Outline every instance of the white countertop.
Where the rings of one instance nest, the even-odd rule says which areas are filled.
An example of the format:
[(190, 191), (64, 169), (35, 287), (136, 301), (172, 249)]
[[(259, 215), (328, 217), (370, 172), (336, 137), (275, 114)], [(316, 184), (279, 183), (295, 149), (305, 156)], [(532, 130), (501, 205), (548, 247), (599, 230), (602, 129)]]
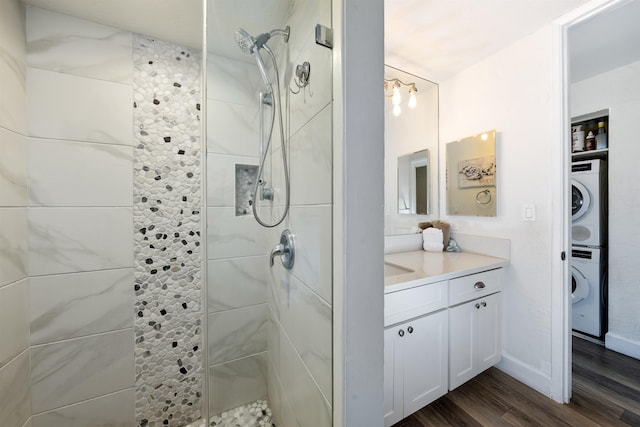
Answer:
[(385, 277), (384, 281), (385, 287), (384, 293), (394, 292), (425, 284), (437, 282), (501, 267), (509, 265), (509, 260), (468, 252), (430, 252), (419, 250), (415, 251), (388, 254), (384, 256), (385, 263), (410, 269), (415, 271)]

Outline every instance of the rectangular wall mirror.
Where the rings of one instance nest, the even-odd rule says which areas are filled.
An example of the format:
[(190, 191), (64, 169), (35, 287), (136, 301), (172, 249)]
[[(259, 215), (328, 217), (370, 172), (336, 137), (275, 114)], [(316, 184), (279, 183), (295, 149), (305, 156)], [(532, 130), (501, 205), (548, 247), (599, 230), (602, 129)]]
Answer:
[(493, 130), (452, 142), (446, 145), (446, 167), (447, 215), (480, 216), (495, 217), (497, 213), (496, 158), (495, 142), (496, 138), (496, 131)]
[[(385, 235), (405, 234), (414, 232), (418, 223), (438, 218), (439, 212), (438, 181), (438, 143), (438, 84), (389, 66), (385, 66)], [(399, 96), (394, 100), (394, 86), (397, 87)]]

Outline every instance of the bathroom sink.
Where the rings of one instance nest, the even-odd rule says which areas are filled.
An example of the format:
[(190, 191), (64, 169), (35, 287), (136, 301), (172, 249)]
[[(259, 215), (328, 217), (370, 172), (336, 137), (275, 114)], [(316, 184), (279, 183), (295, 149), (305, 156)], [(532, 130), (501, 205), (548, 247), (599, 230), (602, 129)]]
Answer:
[(384, 265), (384, 277), (394, 276), (404, 274), (410, 273), (414, 272), (414, 270), (398, 265), (385, 262)]

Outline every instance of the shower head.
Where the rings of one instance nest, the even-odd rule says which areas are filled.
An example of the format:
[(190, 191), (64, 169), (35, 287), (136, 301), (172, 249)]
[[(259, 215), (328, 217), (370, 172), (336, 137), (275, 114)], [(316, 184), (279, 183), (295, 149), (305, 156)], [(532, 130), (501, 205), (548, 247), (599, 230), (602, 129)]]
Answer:
[(255, 46), (255, 40), (245, 29), (239, 28), (236, 32), (235, 38), (238, 45), (243, 52), (247, 54), (252, 54)]
[(251, 54), (263, 47), (270, 38), (275, 35), (282, 35), (285, 42), (288, 42), (290, 31), (290, 27), (288, 26), (284, 29), (276, 29), (267, 33), (263, 33), (255, 37), (251, 36), (246, 30), (239, 28), (236, 32), (236, 41), (240, 48), (244, 53)]
[(263, 48), (270, 52), (270, 51), (266, 43), (273, 35), (283, 35), (285, 42), (288, 42), (290, 32), (290, 28), (287, 26), (284, 30), (278, 29), (273, 30), (267, 33), (263, 33), (255, 37), (251, 36), (246, 30), (239, 28), (236, 32), (236, 41), (238, 45), (243, 52), (254, 56), (258, 66), (261, 75), (266, 86), (268, 92), (271, 92), (272, 84), (267, 72), (265, 65), (259, 51), (262, 47)]

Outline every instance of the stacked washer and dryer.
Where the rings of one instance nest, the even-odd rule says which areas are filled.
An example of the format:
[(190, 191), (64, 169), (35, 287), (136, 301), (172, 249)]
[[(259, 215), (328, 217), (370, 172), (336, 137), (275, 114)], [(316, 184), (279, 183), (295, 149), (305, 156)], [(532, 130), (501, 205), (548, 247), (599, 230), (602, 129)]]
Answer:
[(573, 330), (603, 339), (607, 326), (607, 256), (606, 252), (607, 240), (607, 162), (603, 159), (591, 159), (593, 160), (573, 161), (572, 166), (572, 256), (571, 260), (572, 272), (572, 304)]

